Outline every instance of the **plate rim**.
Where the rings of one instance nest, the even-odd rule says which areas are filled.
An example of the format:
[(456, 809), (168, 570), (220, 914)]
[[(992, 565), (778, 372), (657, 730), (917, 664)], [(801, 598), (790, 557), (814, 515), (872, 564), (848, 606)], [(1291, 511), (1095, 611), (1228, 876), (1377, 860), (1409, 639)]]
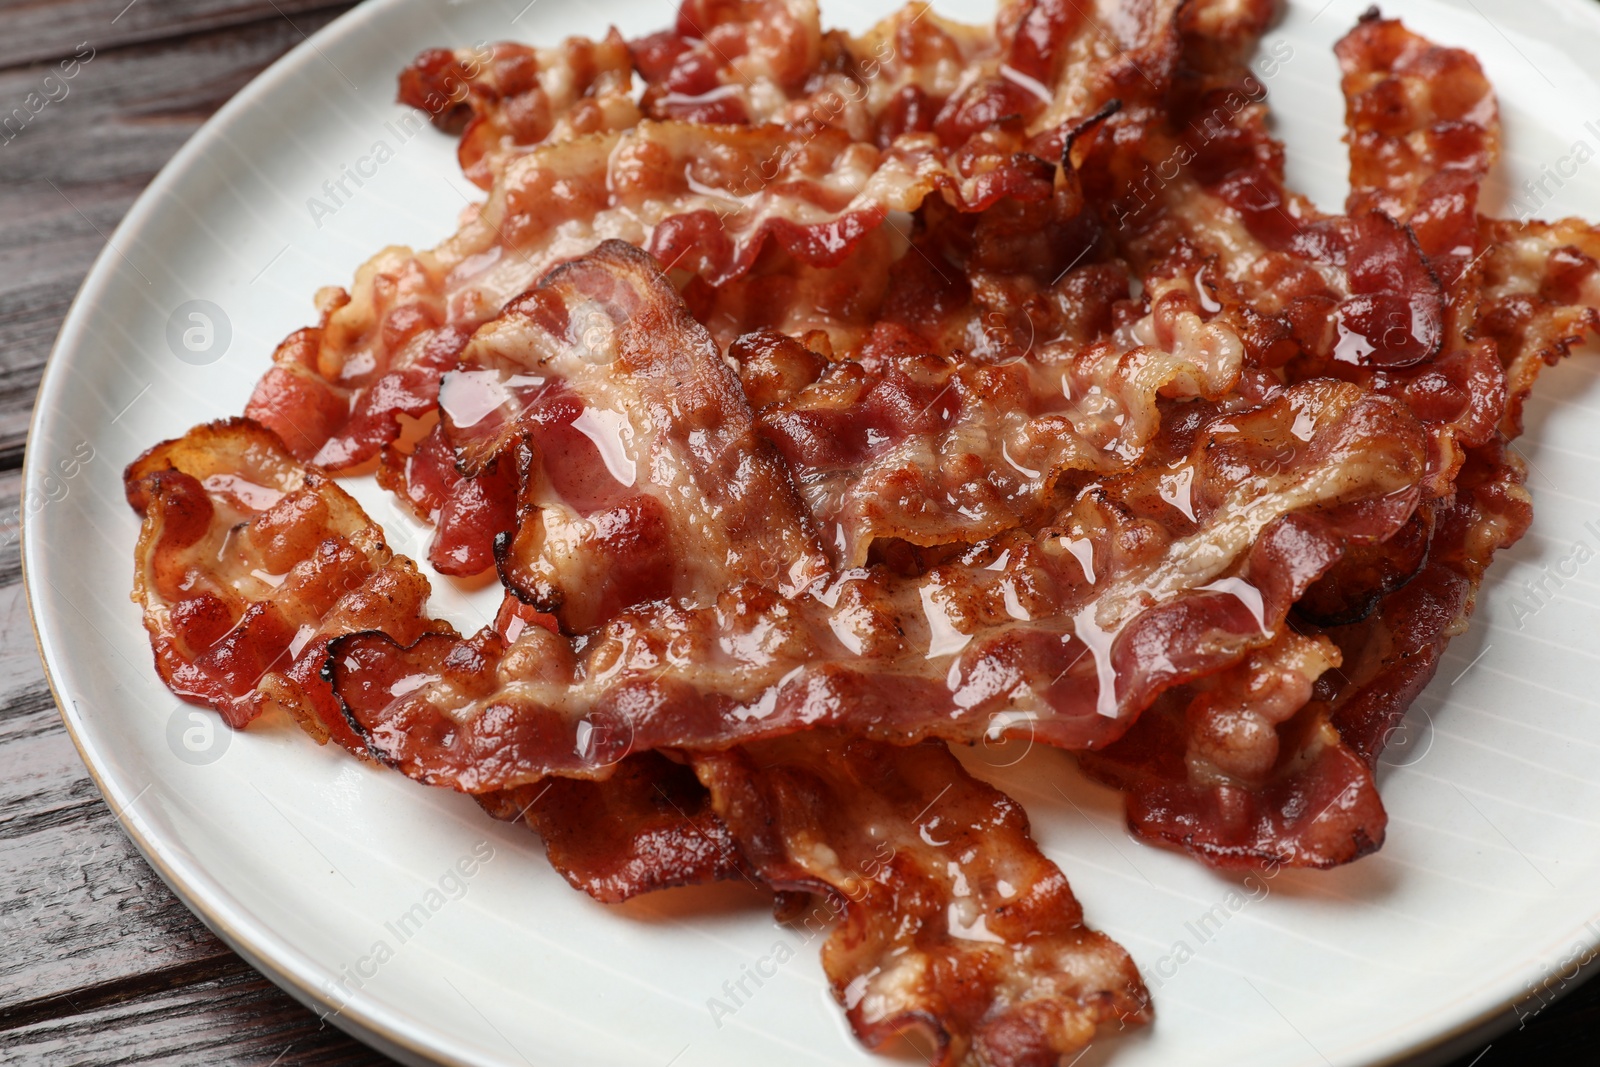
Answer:
[[(335, 977), (273, 931), (268, 924), (244, 911), (226, 888), (198, 862), (166, 847), (159, 833), (147, 833), (131, 818), (129, 788), (118, 779), (113, 762), (103, 759), (72, 701), (62, 695), (63, 669), (54, 650), (60, 643), (45, 635), (48, 596), (38, 588), (39, 566), (32, 559), (34, 519), (27, 507), (30, 491), (47, 465), (32, 446), (48, 416), (45, 402), (63, 389), (62, 353), (80, 346), (90, 317), (116, 272), (117, 251), (131, 234), (150, 226), (162, 202), (239, 113), (255, 105), (310, 62), (322, 58), (322, 46), (387, 17), (390, 10), (416, 0), (368, 0), (348, 10), (288, 50), (252, 78), (196, 129), (142, 190), (94, 258), (68, 308), (45, 361), (29, 419), (21, 477), (19, 550), (28, 622), (61, 721), (89, 775), (130, 841), (184, 906), (249, 965), (322, 1019), (391, 1057), (410, 1064), (473, 1067), (503, 1061), (487, 1048), (462, 1049), (449, 1035), (421, 1021), (402, 1018), (360, 989), (339, 1006), (327, 991)], [(1392, 1067), (1413, 1062), (1435, 1062), (1476, 1040), (1498, 1037), (1517, 1023), (1516, 1006), (1525, 999), (1514, 991), (1530, 987), (1547, 969), (1532, 955), (1480, 994), (1495, 1003), (1414, 1043), (1364, 1062), (1370, 1067)], [(1560, 1000), (1589, 979), (1600, 980), (1600, 905), (1598, 901), (1592, 916), (1560, 942), (1578, 944), (1594, 966), (1583, 966), (1582, 980), (1566, 983), (1554, 999)], [(1540, 5), (1586, 19), (1600, 36), (1600, 8), (1588, 0), (1537, 0)], [(1310, 0), (1283, 0), (1275, 26), (1289, 7), (1310, 5)], [(1590, 78), (1600, 88), (1600, 74)]]

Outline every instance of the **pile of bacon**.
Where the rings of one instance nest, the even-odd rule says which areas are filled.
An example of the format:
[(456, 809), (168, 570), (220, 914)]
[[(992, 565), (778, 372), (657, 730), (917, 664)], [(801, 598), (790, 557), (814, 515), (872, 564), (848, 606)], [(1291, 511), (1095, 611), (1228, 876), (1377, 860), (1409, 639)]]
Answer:
[[(1062, 873), (1034, 845), (1021, 807), (965, 770), (946, 747), (1011, 737), (1076, 752), (1084, 772), (1125, 792), (1131, 831), (1220, 867), (1341, 865), (1380, 847), (1386, 823), (1373, 772), (1382, 747), (1468, 617), (1486, 564), (1530, 523), (1522, 465), (1510, 447), (1533, 378), (1598, 325), (1600, 236), (1581, 221), (1508, 223), (1479, 216), (1478, 188), (1499, 152), (1497, 105), (1477, 61), (1370, 13), (1339, 44), (1352, 165), (1347, 213), (1330, 216), (1287, 188), (1252, 56), (1274, 13), (1269, 0), (1007, 1), (993, 29), (956, 25), (915, 3), (860, 37), (821, 30), (813, 0), (686, 0), (673, 29), (646, 37), (423, 54), (400, 78), (400, 95), (459, 137), (462, 168), (488, 195), (435, 250), (386, 249), (317, 303), (323, 319), (284, 341), (244, 413), (156, 447), (127, 469), (128, 499), (143, 516), (135, 590), (165, 683), (239, 727), (281, 708), (313, 735), (533, 826), (567, 881), (601, 900), (735, 876), (769, 887), (788, 915), (813, 894), (839, 919), (823, 950), (824, 969), (860, 1040), (877, 1049), (909, 1029), (933, 1038), (942, 1064), (1043, 1065), (1085, 1046), (1100, 1025), (1148, 1019), (1148, 996), (1126, 952), (1088, 927)], [(495, 624), (467, 637), (427, 614), (428, 581), (329, 475), (371, 472), (434, 530), (428, 562), (449, 577), (496, 572), (506, 594)]]

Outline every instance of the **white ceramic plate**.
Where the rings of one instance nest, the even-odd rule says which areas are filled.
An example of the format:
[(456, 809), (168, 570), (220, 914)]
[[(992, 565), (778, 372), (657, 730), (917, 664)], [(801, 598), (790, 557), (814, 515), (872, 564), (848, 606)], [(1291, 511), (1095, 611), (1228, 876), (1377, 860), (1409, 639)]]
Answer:
[[(670, 0), (618, 0), (582, 5), (516, 0), (373, 0), (307, 41), (243, 91), (184, 148), (131, 211), (79, 294), (46, 372), (27, 454), (26, 579), (42, 652), (69, 730), (127, 832), (183, 900), (237, 949), (296, 996), (403, 1060), (468, 1064), (624, 1064), (642, 1067), (875, 1062), (853, 1042), (826, 991), (813, 944), (773, 922), (749, 890), (678, 891), (609, 910), (568, 889), (547, 865), (533, 835), (489, 821), (467, 798), (423, 787), (316, 746), (285, 723), (230, 736), (162, 689), (129, 590), (136, 522), (119, 485), (122, 466), (150, 443), (240, 409), (278, 339), (314, 318), (310, 298), (387, 243), (434, 244), (474, 191), (458, 175), (450, 140), (428, 129), (404, 139), (392, 128), (394, 76), (421, 47), (514, 38), (544, 42), (617, 24), (635, 34), (670, 24)], [(1159, 1019), (1145, 1032), (1097, 1041), (1081, 1065), (1380, 1064), (1512, 1015), (1513, 998), (1562, 991), (1600, 938), (1600, 724), (1593, 680), (1600, 623), (1600, 391), (1593, 362), (1579, 357), (1541, 381), (1521, 447), (1531, 461), (1538, 516), (1532, 534), (1497, 564), (1469, 633), (1457, 639), (1383, 775), (1392, 826), (1382, 853), (1334, 873), (1289, 872), (1249, 885), (1136, 843), (1123, 832), (1117, 796), (1082, 782), (1064, 755), (1036, 750), (1014, 767), (984, 771), (1027, 805), (1043, 847), (1067, 871), (1093, 922), (1129, 947), (1155, 992)], [(1600, 90), (1585, 70), (1600, 51), (1600, 8), (1579, 1), (1469, 0), (1461, 7), (1411, 0), (1403, 13), (1415, 29), (1478, 54), (1501, 95), (1508, 156), (1497, 197), (1550, 169), (1539, 214), (1600, 213)], [(1367, 0), (1294, 7), (1263, 50), (1279, 59), (1267, 81), (1295, 183), (1328, 207), (1341, 203), (1346, 166), (1333, 44)], [(706, 1001), (781, 942), (798, 951), (734, 1016), (715, 1020)], [(317, 219), (307, 202), (382, 141), (393, 156)], [(179, 360), (168, 330), (202, 326), (186, 304), (211, 303), (213, 362)], [(402, 552), (426, 543), (380, 492), (359, 479), (354, 488)], [(437, 601), (464, 630), (479, 626), (494, 594), (454, 595), (444, 581)], [(894, 2), (824, 3), (829, 22), (862, 29)], [(966, 0), (940, 9), (983, 22), (988, 4)]]

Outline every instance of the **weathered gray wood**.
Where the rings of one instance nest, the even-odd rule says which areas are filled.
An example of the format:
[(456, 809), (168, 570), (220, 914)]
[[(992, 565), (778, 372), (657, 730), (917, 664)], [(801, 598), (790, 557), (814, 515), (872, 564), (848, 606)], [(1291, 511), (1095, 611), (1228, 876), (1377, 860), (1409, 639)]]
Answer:
[(23, 1067), (58, 1067), (119, 1064), (228, 1067), (363, 1067), (392, 1063), (331, 1027), (325, 1027), (260, 976), (247, 970), (72, 1013), (0, 1033), (0, 1060)]
[[(101, 51), (78, 72), (64, 97), (43, 107), (9, 142), (0, 132), (0, 469), (18, 465), (39, 375), (63, 315), (95, 255), (139, 192), (207, 117), (275, 58), (348, 7), (321, 5), (294, 18), (297, 28), (281, 18), (134, 48)], [(40, 87), (44, 67), (0, 70), (0, 117)], [(0, 8), (0, 43), (19, 35), (7, 26), (8, 10)], [(161, 12), (171, 0), (142, 0), (138, 6)], [(14, 8), (99, 6), (86, 4), (29, 4)], [(208, 6), (196, 3), (180, 3), (179, 12)]]
[(0, 468), (18, 468), (40, 374), (58, 328), (86, 271), (105, 241), (94, 227), (103, 229), (126, 211), (138, 187), (132, 182), (117, 186), (76, 187), (70, 195), (87, 220), (46, 183), (21, 186), (0, 183), (0, 313)]
[[(270, 62), (322, 26), (348, 6), (342, 5), (306, 13), (295, 20), (298, 28), (279, 18), (182, 39), (164, 41), (136, 48), (100, 50), (69, 81), (58, 78), (55, 63), (0, 70), (0, 178), (8, 182), (50, 181), (64, 189), (95, 183), (137, 183), (142, 186), (208, 116)], [(46, 76), (57, 77), (57, 100), (49, 101), (41, 91)], [(37, 114), (23, 106), (32, 93)]]
[(164, 972), (211, 972), (232, 954), (188, 915), (133, 849), (87, 775), (63, 729), (48, 689), (31, 688), (11, 695), (0, 717), (0, 794), (6, 814), (0, 817), (0, 937), (9, 947), (0, 957), (0, 1025), (59, 1011), (58, 997), (97, 998), (96, 990)]
[(150, 41), (165, 40), (229, 27), (273, 20), (294, 23), (310, 34), (313, 23), (301, 16), (329, 5), (323, 0), (133, 0), (11, 0), (0, 5), (0, 22), (7, 30), (0, 38), (0, 68), (70, 56), (84, 42), (102, 51)]

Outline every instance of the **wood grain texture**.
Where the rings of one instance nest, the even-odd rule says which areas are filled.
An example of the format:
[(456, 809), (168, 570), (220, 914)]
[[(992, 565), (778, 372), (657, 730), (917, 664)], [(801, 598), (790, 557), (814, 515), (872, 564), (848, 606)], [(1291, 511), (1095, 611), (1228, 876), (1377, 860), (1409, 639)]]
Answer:
[[(13, 696), (0, 721), (0, 761), (10, 772), (0, 789), (0, 802), (11, 815), (0, 822), (0, 885), (13, 887), (32, 883), (49, 891), (17, 894), (0, 903), (0, 930), (13, 949), (0, 959), (0, 1027), (54, 1012), (63, 996), (92, 1003), (106, 999), (105, 991), (160, 974), (209, 974), (231, 954), (193, 921), (136, 853), (124, 845), (116, 820), (85, 773), (62, 728), (49, 690), (31, 687)], [(2, 596), (20, 591), (13, 585)]]
[[(43, 678), (22, 593), (13, 526), (26, 428), (42, 367), (68, 305), (105, 239), (158, 169), (211, 113), (268, 63), (349, 6), (305, 0), (0, 0), (0, 123), (86, 42), (95, 52), (70, 81), (69, 93), (0, 136), (0, 1063), (34, 1067), (169, 1064), (368, 1067), (391, 1062), (320, 1022), (234, 955), (172, 896), (122, 833), (66, 736)], [(1452, 1067), (1490, 1067), (1521, 1062), (1588, 1064), (1600, 1015), (1600, 984), (1592, 983), (1532, 1019), (1525, 1028), (1461, 1057)]]
[(0, 4), (0, 23), (6, 30), (0, 37), (0, 67), (13, 67), (68, 56), (85, 43), (103, 51), (154, 41), (165, 41), (246, 24), (279, 21), (292, 23), (309, 35), (321, 23), (301, 16), (318, 13), (331, 6), (324, 0), (105, 0), (12, 0)]
[(331, 1027), (317, 1028), (315, 1020), (262, 977), (245, 969), (99, 1006), (85, 1006), (82, 1011), (29, 1024), (10, 1031), (0, 1047), (14, 1063), (94, 1065), (136, 1063), (146, 1065), (249, 1064), (270, 1067), (362, 1067), (389, 1062)]
[[(0, 142), (0, 433), (0, 466), (18, 466), (38, 379), (58, 327), (86, 271), (140, 191), (204, 120), (270, 62), (346, 8), (342, 5), (299, 15), (296, 29), (281, 16), (136, 47), (100, 50), (68, 84), (68, 94), (46, 105), (7, 141)], [(0, 71), (0, 119), (40, 86), (47, 64)], [(0, 28), (0, 41), (14, 36)], [(179, 2), (179, 10), (201, 6)]]

